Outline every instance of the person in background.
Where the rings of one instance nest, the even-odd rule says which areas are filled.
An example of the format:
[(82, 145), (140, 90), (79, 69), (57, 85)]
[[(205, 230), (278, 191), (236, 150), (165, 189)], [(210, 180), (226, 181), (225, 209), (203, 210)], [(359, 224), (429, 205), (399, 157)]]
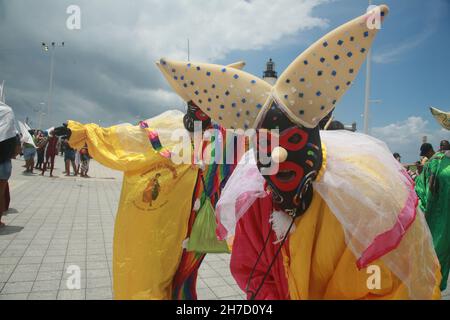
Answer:
[(399, 153), (394, 153), (393, 156), (397, 161), (401, 163), (401, 157)]
[(45, 171), (50, 163), (50, 177), (53, 177), (54, 164), (55, 158), (57, 154), (57, 149), (58, 137), (55, 135), (53, 129), (49, 134), (48, 140), (47, 143), (47, 147), (45, 157), (45, 162), (42, 170), (41, 175), (44, 175)]
[[(33, 173), (34, 163), (34, 158), (36, 154), (36, 150), (35, 146), (30, 143), (28, 143), (24, 142), (22, 148), (25, 161), (25, 167), (27, 169), (23, 172), (28, 173)], [(33, 140), (35, 140), (33, 133), (35, 133), (30, 131), (31, 136), (32, 134)]]
[(420, 156), (422, 157), (422, 161), (421, 162), (423, 166), (435, 153), (435, 152), (431, 144), (429, 143), (423, 143), (420, 148)]
[(422, 173), (416, 180), (415, 190), (419, 198), (419, 203), (420, 207), (425, 214), (426, 219), (432, 235), (434, 247), (441, 266), (442, 280), (440, 286), (441, 291), (445, 290), (447, 286), (447, 280), (449, 275), (450, 265), (450, 152), (447, 144), (444, 139), (439, 151), (435, 154), (430, 144), (423, 144), (421, 148), (421, 156), (427, 157), (428, 159), (423, 168)]
[[(8, 209), (7, 198), (9, 203), (9, 194), (7, 195), (7, 189), (8, 181), (11, 175), (12, 171), (12, 166), (11, 159), (15, 158), (20, 152), (20, 139), (18, 135), (7, 139), (0, 142), (0, 206), (0, 227), (6, 226), (1, 220), (3, 213)], [(9, 187), (8, 192), (9, 193)]]
[(44, 158), (45, 148), (47, 143), (47, 139), (44, 134), (41, 130), (38, 130), (37, 133), (36, 137), (36, 141), (37, 151), (36, 149), (37, 156), (37, 160), (35, 168), (41, 170), (44, 162)]
[(75, 150), (75, 174), (73, 175), (77, 176), (79, 174), (80, 170), (80, 166), (81, 162), (80, 157), (80, 151), (82, 150)]
[(440, 143), (440, 147), (439, 151), (443, 152), (446, 151), (450, 150), (450, 144), (448, 140), (442, 140)]
[(66, 176), (70, 176), (70, 165), (72, 164), (73, 171), (75, 176), (77, 175), (77, 172), (75, 164), (75, 149), (71, 148), (68, 142), (68, 138), (63, 140), (64, 148), (64, 152), (65, 170), (65, 174)]
[(89, 176), (87, 174), (89, 167), (90, 155), (89, 157), (88, 148), (86, 144), (85, 147), (80, 150), (79, 153), (80, 153), (81, 167), (80, 176), (82, 177), (89, 178)]

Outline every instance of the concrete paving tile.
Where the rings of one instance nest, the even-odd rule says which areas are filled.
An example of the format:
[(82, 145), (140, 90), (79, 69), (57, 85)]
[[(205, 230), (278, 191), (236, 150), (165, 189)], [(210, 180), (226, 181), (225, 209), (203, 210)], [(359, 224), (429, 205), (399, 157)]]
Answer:
[(40, 291), (38, 292), (31, 292), (28, 296), (28, 300), (56, 300), (57, 298), (58, 291)]
[(85, 300), (86, 297), (86, 293), (85, 289), (81, 289), (79, 290), (60, 290), (58, 293), (57, 299), (60, 300)]
[(27, 293), (20, 293), (16, 294), (0, 294), (0, 300), (26, 300), (29, 294)]
[(1, 292), (1, 294), (5, 294), (28, 293), (30, 292), (33, 285), (33, 284), (32, 280), (28, 282), (16, 282), (6, 283)]

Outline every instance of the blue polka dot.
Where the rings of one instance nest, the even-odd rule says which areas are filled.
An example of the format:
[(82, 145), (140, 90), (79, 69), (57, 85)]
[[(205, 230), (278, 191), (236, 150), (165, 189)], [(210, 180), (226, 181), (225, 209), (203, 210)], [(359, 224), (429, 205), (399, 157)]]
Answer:
[(334, 69), (331, 73), (332, 76), (336, 76), (337, 73)]
[(224, 109), (226, 107), (223, 105), (224, 104), (220, 105), (220, 109)]
[(246, 124), (244, 124), (244, 129), (248, 129), (249, 126)]
[(339, 90), (340, 86), (336, 86), (335, 89), (337, 92)]
[(183, 85), (186, 89), (188, 86), (185, 82)]
[(302, 98), (304, 97), (304, 94), (303, 93), (299, 93), (299, 97)]
[(194, 92), (196, 96), (197, 95), (200, 93), (197, 91)]
[(257, 109), (261, 109), (262, 107), (262, 105), (260, 104), (258, 104), (256, 105)]
[(232, 77), (235, 79), (238, 79), (239, 77), (240, 76), (236, 74)]
[(346, 83), (347, 85), (348, 86), (352, 83), (349, 81)]
[(216, 87), (216, 85), (214, 84), (212, 84), (212, 88), (215, 89)]
[(284, 95), (284, 99), (288, 99), (288, 95), (286, 95), (288, 94)]
[(246, 103), (246, 99), (244, 97), (241, 101), (243, 101), (241, 102), (245, 104)]
[(360, 52), (363, 53), (367, 50), (365, 48), (361, 48)]
[(350, 38), (350, 41), (354, 42), (352, 41), (354, 41), (354, 37), (352, 35)]
[(369, 33), (367, 30), (365, 33), (364, 31), (364, 37), (368, 37)]
[(166, 65), (167, 64), (165, 60), (161, 60), (162, 65)]
[(183, 80), (184, 80), (184, 76), (181, 76), (180, 79)]
[(174, 80), (178, 80), (178, 77), (176, 76), (174, 76)]
[(233, 108), (236, 107), (236, 103), (234, 101), (231, 105)]
[(383, 10), (380, 14), (381, 16), (385, 16), (385, 12)]
[(251, 80), (251, 83), (254, 84), (256, 83), (256, 80)]
[(300, 115), (304, 115), (304, 110), (300, 110), (299, 113)]
[(328, 46), (328, 42), (326, 40), (323, 44), (324, 47), (327, 47)]
[(211, 102), (213, 100), (210, 98), (208, 98), (208, 102)]
[(227, 96), (230, 94), (229, 91), (226, 91), (225, 94)]
[(226, 68), (222, 68), (224, 69), (221, 69), (222, 72), (226, 72)]
[(349, 58), (352, 57), (352, 52), (348, 52), (347, 55)]
[(335, 60), (339, 60), (340, 56), (339, 58), (339, 55), (335, 55), (334, 58)]
[(322, 105), (320, 108), (322, 110), (326, 109), (324, 108), (326, 107)]
[(343, 41), (342, 40), (338, 40), (337, 44), (341, 46), (343, 43)]
[(351, 74), (354, 73), (354, 69), (349, 69), (349, 73)]
[(300, 78), (300, 82), (304, 82), (306, 80), (304, 78)]
[(316, 96), (321, 96), (321, 92), (319, 91), (317, 91), (316, 94)]
[(212, 73), (208, 71), (206, 74), (208, 76), (212, 75), (210, 74)]
[(190, 83), (192, 87), (194, 84), (194, 82), (192, 81)]
[(321, 57), (320, 60), (321, 63), (324, 63), (325, 59), (324, 57)]
[(317, 73), (318, 76), (322, 76), (323, 73), (320, 69)]
[(304, 65), (307, 65), (308, 63), (308, 61), (306, 60), (304, 60)]
[(197, 71), (200, 71), (201, 70), (200, 66), (198, 66), (196, 67)]
[(235, 116), (240, 117), (240, 113), (239, 112), (235, 114), (237, 115)]
[(189, 69), (191, 67), (191, 63), (188, 63), (187, 66)]
[(211, 111), (211, 108), (209, 107), (207, 107), (207, 111)]
[(336, 100), (333, 100), (332, 104), (334, 104), (332, 105), (336, 104)]

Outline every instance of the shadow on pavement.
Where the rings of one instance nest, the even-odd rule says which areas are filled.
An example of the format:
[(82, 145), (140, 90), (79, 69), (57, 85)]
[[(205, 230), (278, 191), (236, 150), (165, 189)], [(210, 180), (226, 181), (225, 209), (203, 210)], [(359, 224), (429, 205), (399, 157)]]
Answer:
[(13, 208), (10, 208), (2, 214), (5, 216), (9, 214), (16, 214), (20, 212), (18, 210)]
[(7, 235), (20, 232), (25, 227), (17, 226), (11, 226), (7, 225), (3, 227), (0, 227), (0, 236), (3, 235)]

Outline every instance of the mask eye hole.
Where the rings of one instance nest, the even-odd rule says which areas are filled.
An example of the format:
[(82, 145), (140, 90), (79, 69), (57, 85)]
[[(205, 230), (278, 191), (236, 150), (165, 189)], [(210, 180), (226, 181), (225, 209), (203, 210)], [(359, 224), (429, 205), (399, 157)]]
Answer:
[(289, 151), (297, 151), (305, 147), (306, 144), (308, 140), (308, 133), (305, 131), (297, 127), (293, 127), (283, 133), (280, 138), (280, 145)]
[(298, 144), (302, 139), (302, 138), (298, 133), (294, 133), (293, 135), (288, 138), (288, 142), (294, 144)]

